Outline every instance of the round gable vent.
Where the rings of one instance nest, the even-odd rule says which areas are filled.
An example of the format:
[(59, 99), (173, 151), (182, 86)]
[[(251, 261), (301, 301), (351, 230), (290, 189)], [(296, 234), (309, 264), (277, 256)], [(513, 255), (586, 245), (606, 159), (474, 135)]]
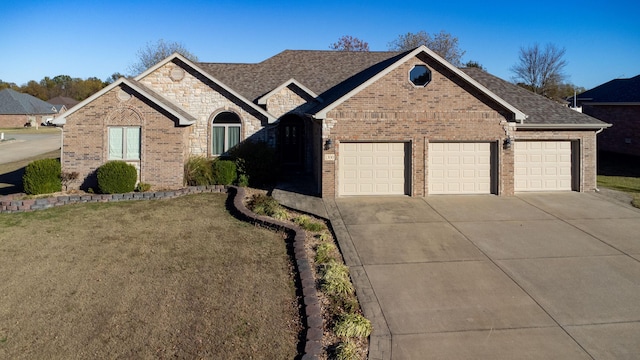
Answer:
[(170, 71), (170, 78), (174, 81), (179, 81), (183, 79), (185, 75), (185, 73), (183, 69), (177, 68)]

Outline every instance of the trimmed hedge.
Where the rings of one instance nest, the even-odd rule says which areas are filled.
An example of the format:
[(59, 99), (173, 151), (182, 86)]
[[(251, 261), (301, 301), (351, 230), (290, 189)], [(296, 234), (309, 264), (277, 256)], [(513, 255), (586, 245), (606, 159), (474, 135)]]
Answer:
[(123, 161), (109, 161), (98, 168), (97, 173), (98, 187), (101, 193), (106, 194), (113, 194), (133, 192), (134, 191), (137, 179), (137, 171), (135, 167)]
[(212, 165), (214, 184), (219, 185), (230, 185), (236, 180), (237, 176), (237, 170), (236, 165), (233, 161), (227, 160), (215, 160)]
[(42, 159), (31, 162), (27, 165), (23, 177), (23, 181), (24, 193), (32, 195), (54, 193), (62, 190), (61, 173), (61, 165), (59, 159)]

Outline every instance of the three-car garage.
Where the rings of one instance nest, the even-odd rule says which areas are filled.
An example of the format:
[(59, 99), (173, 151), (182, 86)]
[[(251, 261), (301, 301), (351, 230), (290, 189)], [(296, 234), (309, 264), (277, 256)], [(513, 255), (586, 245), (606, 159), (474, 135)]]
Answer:
[[(338, 190), (339, 196), (366, 195), (411, 195), (411, 150), (411, 142), (345, 142), (340, 144)], [(435, 142), (428, 142), (426, 160), (426, 191), (428, 195), (449, 194), (498, 194), (500, 169), (498, 165), (500, 160), (499, 142)], [(515, 192), (536, 191), (570, 191), (575, 189), (575, 178), (580, 175), (575, 173), (575, 148), (570, 140), (556, 141), (519, 140), (514, 142), (508, 150), (513, 152), (513, 179)]]

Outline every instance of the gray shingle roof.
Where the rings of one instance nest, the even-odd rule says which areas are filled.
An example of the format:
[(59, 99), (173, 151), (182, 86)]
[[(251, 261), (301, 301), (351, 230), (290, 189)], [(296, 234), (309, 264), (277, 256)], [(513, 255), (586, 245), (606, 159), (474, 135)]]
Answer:
[(81, 102), (71, 98), (62, 96), (58, 96), (48, 100), (47, 102), (54, 105), (64, 105), (68, 109), (76, 105)]
[[(409, 52), (355, 52), (298, 50), (286, 50), (257, 64), (199, 63), (199, 67), (237, 92), (254, 103), (261, 97), (292, 78), (320, 96), (324, 100), (309, 112), (316, 113), (400, 59)], [(529, 116), (524, 122), (528, 124), (571, 125), (606, 125), (604, 122), (572, 110), (562, 105), (475, 68), (462, 69), (465, 73), (513, 106)]]
[(619, 103), (622, 102), (640, 102), (640, 75), (627, 79), (615, 79), (580, 94), (577, 97), (578, 102), (584, 101), (589, 102)]
[(523, 112), (528, 116), (524, 123), (526, 124), (559, 125), (601, 125), (606, 126), (607, 124), (597, 119), (573, 110), (568, 107), (558, 103), (492, 75), (478, 68), (463, 68), (462, 71), (504, 100)]
[(320, 96), (327, 102), (327, 95), (322, 94), (333, 88), (337, 85), (373, 66), (378, 65), (401, 53), (395, 52), (352, 52), (330, 51), (296, 50), (286, 50), (262, 62), (254, 64), (198, 63), (199, 67), (249, 100), (254, 102), (260, 97), (292, 78)]
[(11, 89), (7, 89), (0, 91), (0, 114), (7, 115), (13, 115), (26, 114), (30, 115), (47, 114), (56, 114), (56, 112), (53, 105), (30, 95), (21, 93)]

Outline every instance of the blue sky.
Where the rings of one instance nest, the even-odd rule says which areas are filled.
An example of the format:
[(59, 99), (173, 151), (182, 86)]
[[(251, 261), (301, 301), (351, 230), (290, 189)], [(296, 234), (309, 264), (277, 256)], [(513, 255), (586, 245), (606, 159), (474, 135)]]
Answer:
[(640, 74), (640, 0), (622, 0), (561, 2), (543, 0), (523, 2), (513, 1), (486, 1), (449, 0), (436, 2), (395, 0), (341, 1), (267, 1), (197, 1), (193, 0), (171, 1), (156, 0), (152, 1), (119, 0), (103, 1), (55, 1), (23, 0), (0, 2), (0, 80), (21, 85), (30, 80), (40, 81), (45, 76), (67, 75), (83, 78), (94, 76), (104, 80), (114, 72), (127, 73), (129, 66), (137, 61), (136, 52), (148, 43), (161, 39), (181, 42), (203, 62), (259, 62), (286, 49), (304, 49), (325, 50), (342, 35), (352, 35), (368, 42), (372, 51), (385, 51), (389, 42), (400, 34), (423, 30), (431, 34), (444, 30), (459, 38), (459, 47), (467, 52), (462, 61), (474, 60), (483, 65), (489, 72), (510, 81), (512, 74), (509, 69), (516, 63), (520, 46), (553, 43), (566, 49), (568, 81), (588, 89), (615, 78), (630, 77)]

